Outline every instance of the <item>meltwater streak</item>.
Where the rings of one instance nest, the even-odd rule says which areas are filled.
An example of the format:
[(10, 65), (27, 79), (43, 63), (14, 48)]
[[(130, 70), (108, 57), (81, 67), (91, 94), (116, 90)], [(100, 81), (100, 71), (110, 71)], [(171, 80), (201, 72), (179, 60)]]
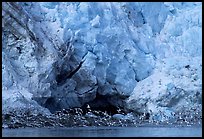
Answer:
[(32, 137), (57, 137), (55, 136), (62, 137), (113, 137), (202, 137), (202, 127), (200, 126), (193, 127), (195, 126), (191, 127), (85, 127), (65, 128), (31, 128), (11, 129), (2, 129), (2, 136), (5, 137), (20, 137), (18, 136), (27, 137), (25, 136)]

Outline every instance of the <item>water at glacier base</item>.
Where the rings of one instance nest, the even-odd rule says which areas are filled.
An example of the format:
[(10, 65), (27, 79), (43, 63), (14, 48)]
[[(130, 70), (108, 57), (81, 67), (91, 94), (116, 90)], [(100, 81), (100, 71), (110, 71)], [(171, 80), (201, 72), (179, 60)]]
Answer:
[(31, 137), (82, 137), (202, 137), (202, 127), (200, 126), (180, 127), (149, 127), (143, 126), (145, 127), (84, 127), (64, 128), (29, 128), (9, 129), (2, 129), (2, 136), (5, 137), (20, 137), (18, 136), (26, 137), (24, 136)]

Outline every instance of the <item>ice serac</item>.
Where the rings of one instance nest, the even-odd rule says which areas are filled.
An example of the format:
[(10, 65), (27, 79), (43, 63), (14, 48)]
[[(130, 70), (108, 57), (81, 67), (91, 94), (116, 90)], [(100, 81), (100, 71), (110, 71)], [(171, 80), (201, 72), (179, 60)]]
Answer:
[(150, 76), (143, 80), (138, 83), (134, 90), (132, 94), (129, 98), (127, 102), (129, 108), (139, 112), (143, 112), (152, 113), (152, 119), (163, 120), (169, 120), (169, 118), (174, 118), (175, 113), (182, 115), (196, 117), (202, 117), (202, 63), (202, 18), (202, 6), (197, 3), (192, 3), (180, 5), (176, 5), (175, 3), (165, 3), (172, 10), (173, 16), (168, 15), (165, 23), (160, 33), (156, 36), (155, 43), (158, 47), (156, 56), (161, 58), (157, 60), (153, 73)]
[[(164, 3), (160, 2), (152, 3), (141, 2), (127, 3), (106, 2), (102, 3), (92, 2), (19, 2), (12, 3), (8, 2), (3, 2), (2, 15), (3, 24), (2, 25), (2, 74), (3, 96), (2, 100), (6, 110), (11, 104), (21, 107), (21, 101), (15, 98), (22, 98), (28, 104), (45, 111), (55, 112), (64, 108), (80, 107), (87, 103), (100, 101), (100, 104), (106, 103), (119, 107), (127, 107), (138, 112), (144, 112), (143, 109), (151, 109), (147, 106), (174, 107), (174, 99), (180, 93), (187, 97), (195, 94), (199, 95), (194, 100), (185, 102), (200, 104), (200, 100), (196, 101), (201, 95), (202, 85), (201, 73), (202, 69), (201, 57), (202, 20), (201, 15), (202, 8), (201, 3)], [(174, 77), (176, 74), (188, 76), (187, 79)], [(154, 81), (157, 77), (161, 78), (161, 86)], [(164, 97), (168, 94), (172, 101), (165, 99), (158, 99)], [(183, 101), (176, 101), (175, 103), (179, 105), (185, 105)], [(190, 92), (185, 86), (193, 85)], [(170, 88), (170, 92), (174, 90), (174, 93), (169, 93), (165, 88)], [(197, 78), (194, 83), (190, 80)], [(159, 90), (162, 94), (158, 96)], [(177, 62), (183, 59), (183, 62)], [(152, 88), (158, 91), (152, 91)], [(146, 105), (151, 102), (152, 105)]]

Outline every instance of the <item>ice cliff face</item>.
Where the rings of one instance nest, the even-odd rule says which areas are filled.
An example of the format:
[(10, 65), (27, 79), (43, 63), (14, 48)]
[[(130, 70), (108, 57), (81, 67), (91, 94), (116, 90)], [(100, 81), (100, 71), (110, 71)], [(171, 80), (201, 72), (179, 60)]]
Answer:
[[(158, 109), (162, 111), (167, 108), (175, 108), (179, 105), (185, 106), (191, 104), (201, 104), (202, 78), (201, 79), (202, 67), (202, 45), (201, 41), (202, 35), (202, 16), (201, 18), (202, 7), (201, 3), (164, 3), (160, 2), (154, 3), (112, 3), (106, 2), (102, 3), (92, 2), (71, 3), (57, 2), (37, 2), (31, 3), (19, 2), (17, 3), (3, 3), (2, 20), (3, 18), (2, 31), (2, 61), (3, 111), (8, 111), (17, 107), (21, 109), (23, 104), (26, 110), (29, 107), (33, 107), (48, 114), (51, 112), (65, 108), (80, 107), (87, 103), (98, 101), (102, 101), (101, 106), (105, 103), (119, 107), (123, 107), (140, 112), (152, 111), (157, 113)], [(99, 99), (103, 96), (103, 100)]]

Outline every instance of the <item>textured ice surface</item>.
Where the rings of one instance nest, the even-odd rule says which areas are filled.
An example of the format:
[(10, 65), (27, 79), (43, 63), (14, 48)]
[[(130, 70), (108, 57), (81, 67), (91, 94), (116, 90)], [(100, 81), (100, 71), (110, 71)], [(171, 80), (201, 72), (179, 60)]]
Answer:
[(202, 62), (201, 57), (193, 57), (189, 58), (179, 56), (181, 57), (176, 57), (164, 59), (162, 63), (157, 64), (155, 68), (154, 73), (145, 79), (138, 83), (134, 90), (132, 95), (129, 97), (128, 102), (130, 109), (133, 109), (137, 111), (153, 113), (153, 115), (157, 114), (161, 112), (168, 115), (170, 111), (172, 117), (174, 112), (183, 112), (186, 110), (197, 108), (202, 108), (202, 78), (201, 80), (202, 72), (201, 68)]
[[(116, 106), (127, 107), (138, 112), (146, 112), (151, 110), (155, 114), (160, 111), (168, 115), (169, 111), (176, 111), (183, 107), (196, 106), (202, 104), (201, 94), (202, 90), (202, 56), (202, 31), (202, 4), (192, 2), (188, 3), (178, 2), (165, 3), (159, 2), (154, 3), (144, 2), (125, 3), (107, 2), (102, 3), (92, 2), (41, 2), (18, 2), (16, 3), (3, 3), (2, 18), (2, 42), (3, 46), (2, 51), (2, 72), (3, 110), (11, 110), (10, 107), (22, 107), (27, 104), (40, 108), (44, 110), (41, 106), (48, 108), (52, 112), (64, 108), (79, 107), (95, 99), (97, 94), (107, 96), (110, 103)], [(27, 101), (21, 103), (19, 99)], [(122, 101), (128, 97), (127, 101)]]

